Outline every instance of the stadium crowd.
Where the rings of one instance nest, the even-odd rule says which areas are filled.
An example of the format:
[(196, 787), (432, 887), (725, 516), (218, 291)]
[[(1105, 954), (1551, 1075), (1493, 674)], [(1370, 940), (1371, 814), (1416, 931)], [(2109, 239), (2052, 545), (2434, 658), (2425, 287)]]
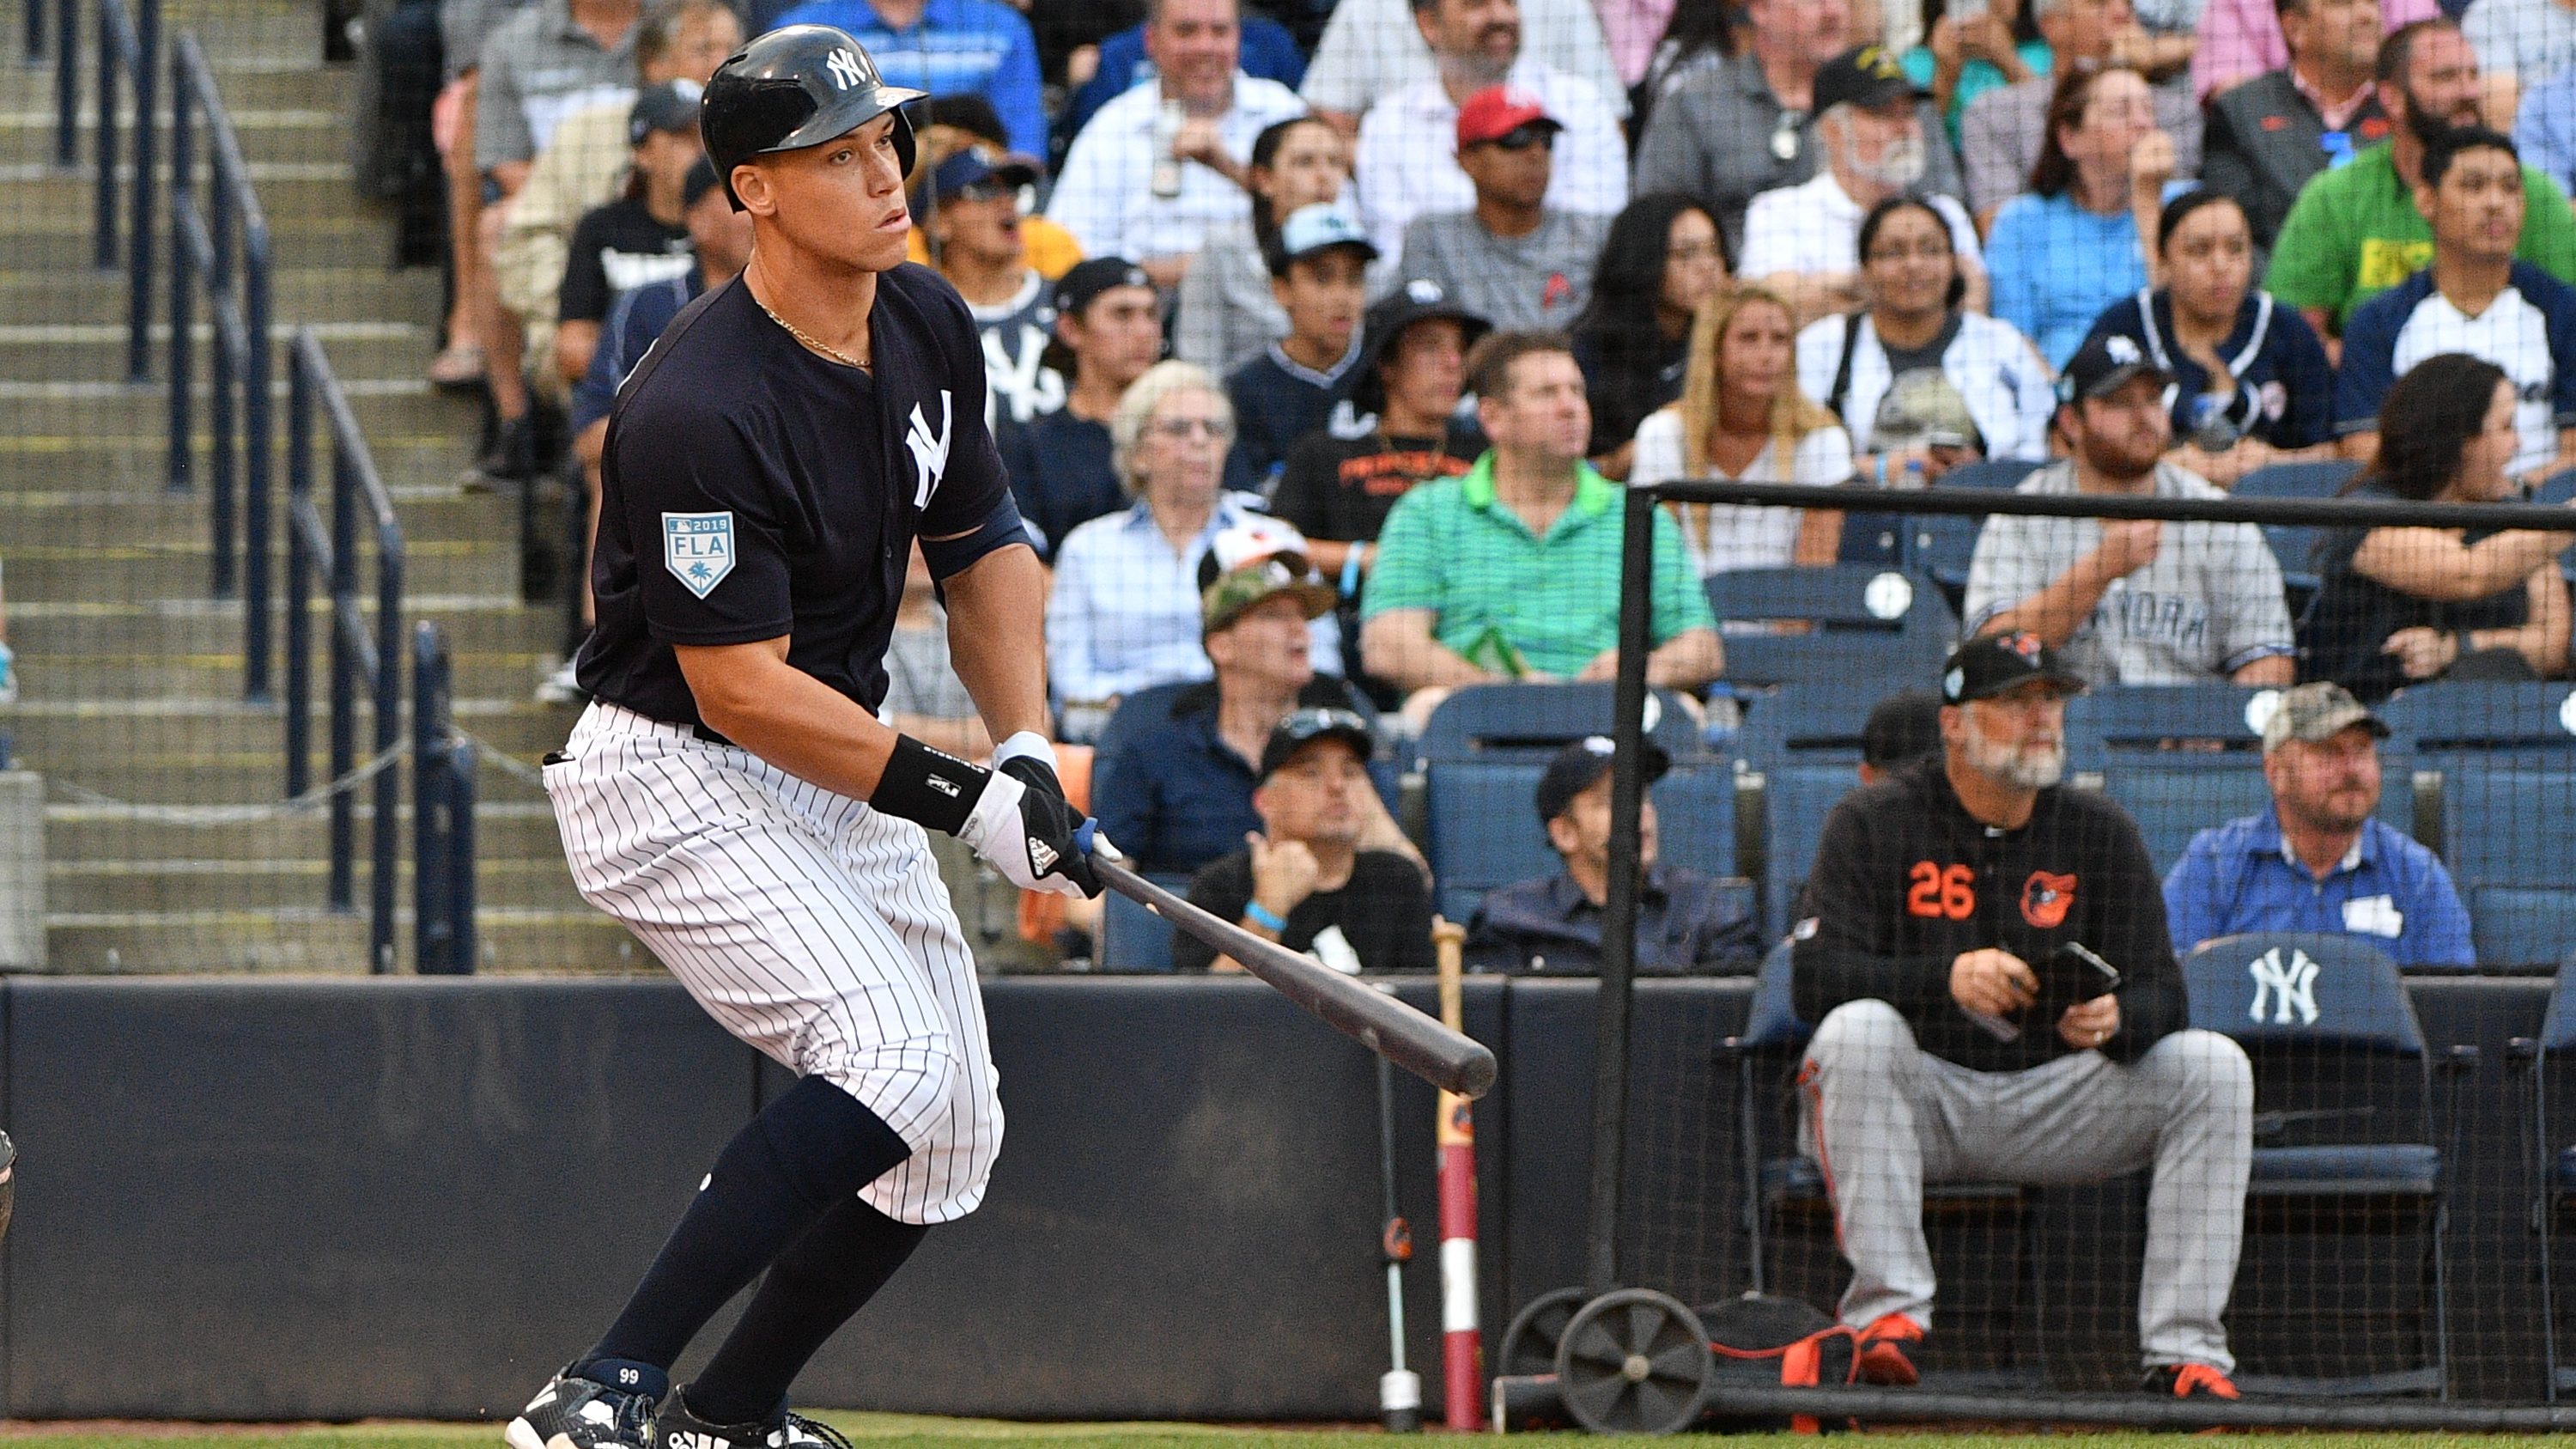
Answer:
[[(1370, 766), (1463, 686), (1614, 676), (1622, 483), (1704, 478), (1844, 489), (1819, 508), (1689, 507), (1658, 517), (1649, 680), (1724, 725), (1729, 637), (1702, 585), (1710, 575), (1855, 557), (1857, 489), (1925, 487), (1974, 464), (2023, 464), (2023, 492), (2216, 499), (2269, 467), (2349, 460), (2357, 496), (2481, 501), (2520, 496), (2576, 457), (2576, 5), (2544, 0), (1386, 0), (626, 0), (438, 0), (447, 82), (433, 111), (452, 236), (452, 300), (431, 379), (489, 398), (477, 469), (496, 486), (596, 488), (600, 439), (618, 382), (682, 305), (740, 270), (747, 240), (696, 140), (696, 90), (746, 33), (823, 22), (857, 36), (894, 84), (919, 87), (914, 253), (961, 292), (983, 332), (993, 430), (1053, 590), (1046, 623), (1062, 735), (1101, 744), (1096, 809), (1129, 852), (1299, 946), (1348, 919), (1345, 947), (1424, 907), (1427, 868), (1369, 787)], [(2264, 737), (2270, 815), (2211, 826), (2167, 882), (2176, 940), (2321, 912), (2421, 965), (2466, 963), (2466, 919), (2439, 862), (2377, 824), (2376, 704), (2411, 682), (2569, 674), (2567, 531), (2328, 530), (2313, 560), (2283, 561), (2253, 526), (2009, 517), (1984, 528), (1957, 600), (1968, 633), (2033, 636), (2086, 685), (2326, 685), (2335, 729)], [(1599, 942), (1608, 783), (1600, 741), (1578, 741), (1544, 770), (1535, 823), (1564, 870), (1497, 891), (1478, 923), (1475, 959), (1496, 969), (1588, 970)], [(1656, 863), (1648, 821), (1651, 969), (1749, 970), (1757, 925), (1684, 861)], [(896, 710), (964, 723), (929, 642), (898, 670)], [(1910, 751), (1872, 757), (1877, 769), (1938, 747), (1925, 697), (1913, 697)], [(936, 640), (937, 602), (913, 598), (905, 631)], [(2337, 909), (2297, 905), (2283, 870)], [(568, 660), (540, 697), (571, 698)]]

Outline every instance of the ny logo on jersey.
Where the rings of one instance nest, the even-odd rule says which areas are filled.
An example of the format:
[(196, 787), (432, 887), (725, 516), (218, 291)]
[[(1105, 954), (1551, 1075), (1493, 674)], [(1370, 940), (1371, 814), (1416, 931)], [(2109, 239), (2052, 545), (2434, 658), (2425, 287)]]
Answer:
[(834, 49), (827, 58), (826, 68), (837, 90), (847, 90), (865, 83), (866, 78), (857, 55), (848, 49)]
[(731, 511), (702, 513), (662, 513), (666, 569), (697, 598), (704, 599), (734, 569), (736, 558), (734, 515)]
[(911, 411), (905, 442), (915, 461), (918, 474), (915, 508), (925, 508), (942, 480), (949, 455), (952, 430), (952, 398), (949, 390), (942, 388), (938, 394), (942, 411), (938, 432), (933, 435), (918, 402)]
[(2293, 947), (2285, 964), (2282, 949), (2275, 947), (2248, 964), (2248, 971), (2256, 986), (2248, 1015), (2251, 1022), (2264, 1023), (2268, 996), (2271, 1006), (2271, 1025), (2292, 1025), (2294, 1012), (2299, 1025), (2313, 1025), (2321, 1015), (2313, 992), (2320, 965)]

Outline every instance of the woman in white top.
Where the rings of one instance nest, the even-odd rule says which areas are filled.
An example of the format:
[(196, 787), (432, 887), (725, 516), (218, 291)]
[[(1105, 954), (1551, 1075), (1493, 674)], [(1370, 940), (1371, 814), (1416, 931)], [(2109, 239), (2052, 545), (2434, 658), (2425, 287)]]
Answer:
[(1856, 472), (1865, 479), (1902, 485), (1912, 464), (1928, 484), (1959, 463), (1980, 459), (2047, 461), (2049, 425), (2057, 406), (2050, 372), (2030, 341), (2009, 322), (1960, 309), (1965, 287), (1943, 218), (1922, 201), (1900, 197), (1883, 201), (1866, 214), (1857, 237), (1868, 310), (1820, 319), (1802, 331), (1796, 347), (1800, 387), (1839, 416), (1858, 454)]
[[(1681, 399), (1644, 420), (1637, 432), (1631, 483), (1654, 483), (1684, 478), (1829, 487), (1849, 481), (1853, 470), (1849, 438), (1834, 417), (1801, 391), (1793, 362), (1791, 310), (1783, 298), (1757, 286), (1722, 290), (1702, 305), (1695, 320)], [(1716, 505), (1687, 509), (1686, 530), (1703, 575), (1735, 569), (1832, 564), (1839, 550), (1842, 515), (1839, 511)]]

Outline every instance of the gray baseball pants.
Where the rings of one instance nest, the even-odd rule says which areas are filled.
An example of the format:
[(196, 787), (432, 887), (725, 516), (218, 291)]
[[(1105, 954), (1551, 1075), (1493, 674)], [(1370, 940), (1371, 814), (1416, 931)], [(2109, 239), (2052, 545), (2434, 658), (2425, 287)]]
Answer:
[(2195, 1029), (2174, 1032), (2128, 1066), (2087, 1050), (2014, 1073), (1977, 1072), (1922, 1051), (1905, 1019), (1885, 1001), (1857, 999), (1829, 1012), (1810, 1040), (1802, 1073), (1803, 1148), (1822, 1168), (1854, 1277), (1839, 1306), (1842, 1323), (1863, 1329), (1887, 1313), (1902, 1313), (1929, 1329), (1936, 1282), (1921, 1219), (1925, 1183), (1992, 1179), (2045, 1185), (2096, 1181), (2153, 1165), (2139, 1313), (2144, 1364), (2198, 1363), (2233, 1371), (2222, 1321), (2238, 1263), (2251, 1149), (2252, 1073), (2242, 1049), (2223, 1035)]

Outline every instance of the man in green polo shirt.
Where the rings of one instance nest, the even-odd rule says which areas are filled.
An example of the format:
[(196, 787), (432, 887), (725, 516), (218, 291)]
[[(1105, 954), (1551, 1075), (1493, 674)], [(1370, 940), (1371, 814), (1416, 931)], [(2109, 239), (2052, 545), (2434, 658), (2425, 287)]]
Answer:
[[(2377, 93), (2393, 127), (2390, 139), (2361, 151), (2346, 165), (2321, 173), (2302, 189), (2280, 232), (2265, 283), (2267, 291), (2302, 311), (2321, 336), (2337, 335), (2354, 309), (2432, 262), (2433, 232), (2412, 199), (2427, 145), (2451, 128), (2478, 123), (2481, 86), (2477, 60), (2455, 21), (2435, 18), (2403, 26), (2385, 41), (2379, 55)], [(2565, 194), (2543, 171), (2524, 165), (2525, 218), (2515, 256), (2576, 284), (2576, 222)]]
[[(1368, 670), (1406, 690), (1405, 716), (1417, 726), (1456, 687), (1515, 678), (1607, 680), (1615, 675), (1624, 493), (1583, 461), (1591, 423), (1584, 381), (1563, 335), (1540, 332), (1501, 332), (1482, 340), (1469, 359), (1468, 378), (1491, 449), (1465, 476), (1418, 485), (1396, 503), (1381, 533), (1363, 602), (1363, 649)], [(1659, 513), (1655, 521), (1650, 682), (1691, 694), (1718, 676), (1724, 662), (1713, 620), (1672, 517)]]

